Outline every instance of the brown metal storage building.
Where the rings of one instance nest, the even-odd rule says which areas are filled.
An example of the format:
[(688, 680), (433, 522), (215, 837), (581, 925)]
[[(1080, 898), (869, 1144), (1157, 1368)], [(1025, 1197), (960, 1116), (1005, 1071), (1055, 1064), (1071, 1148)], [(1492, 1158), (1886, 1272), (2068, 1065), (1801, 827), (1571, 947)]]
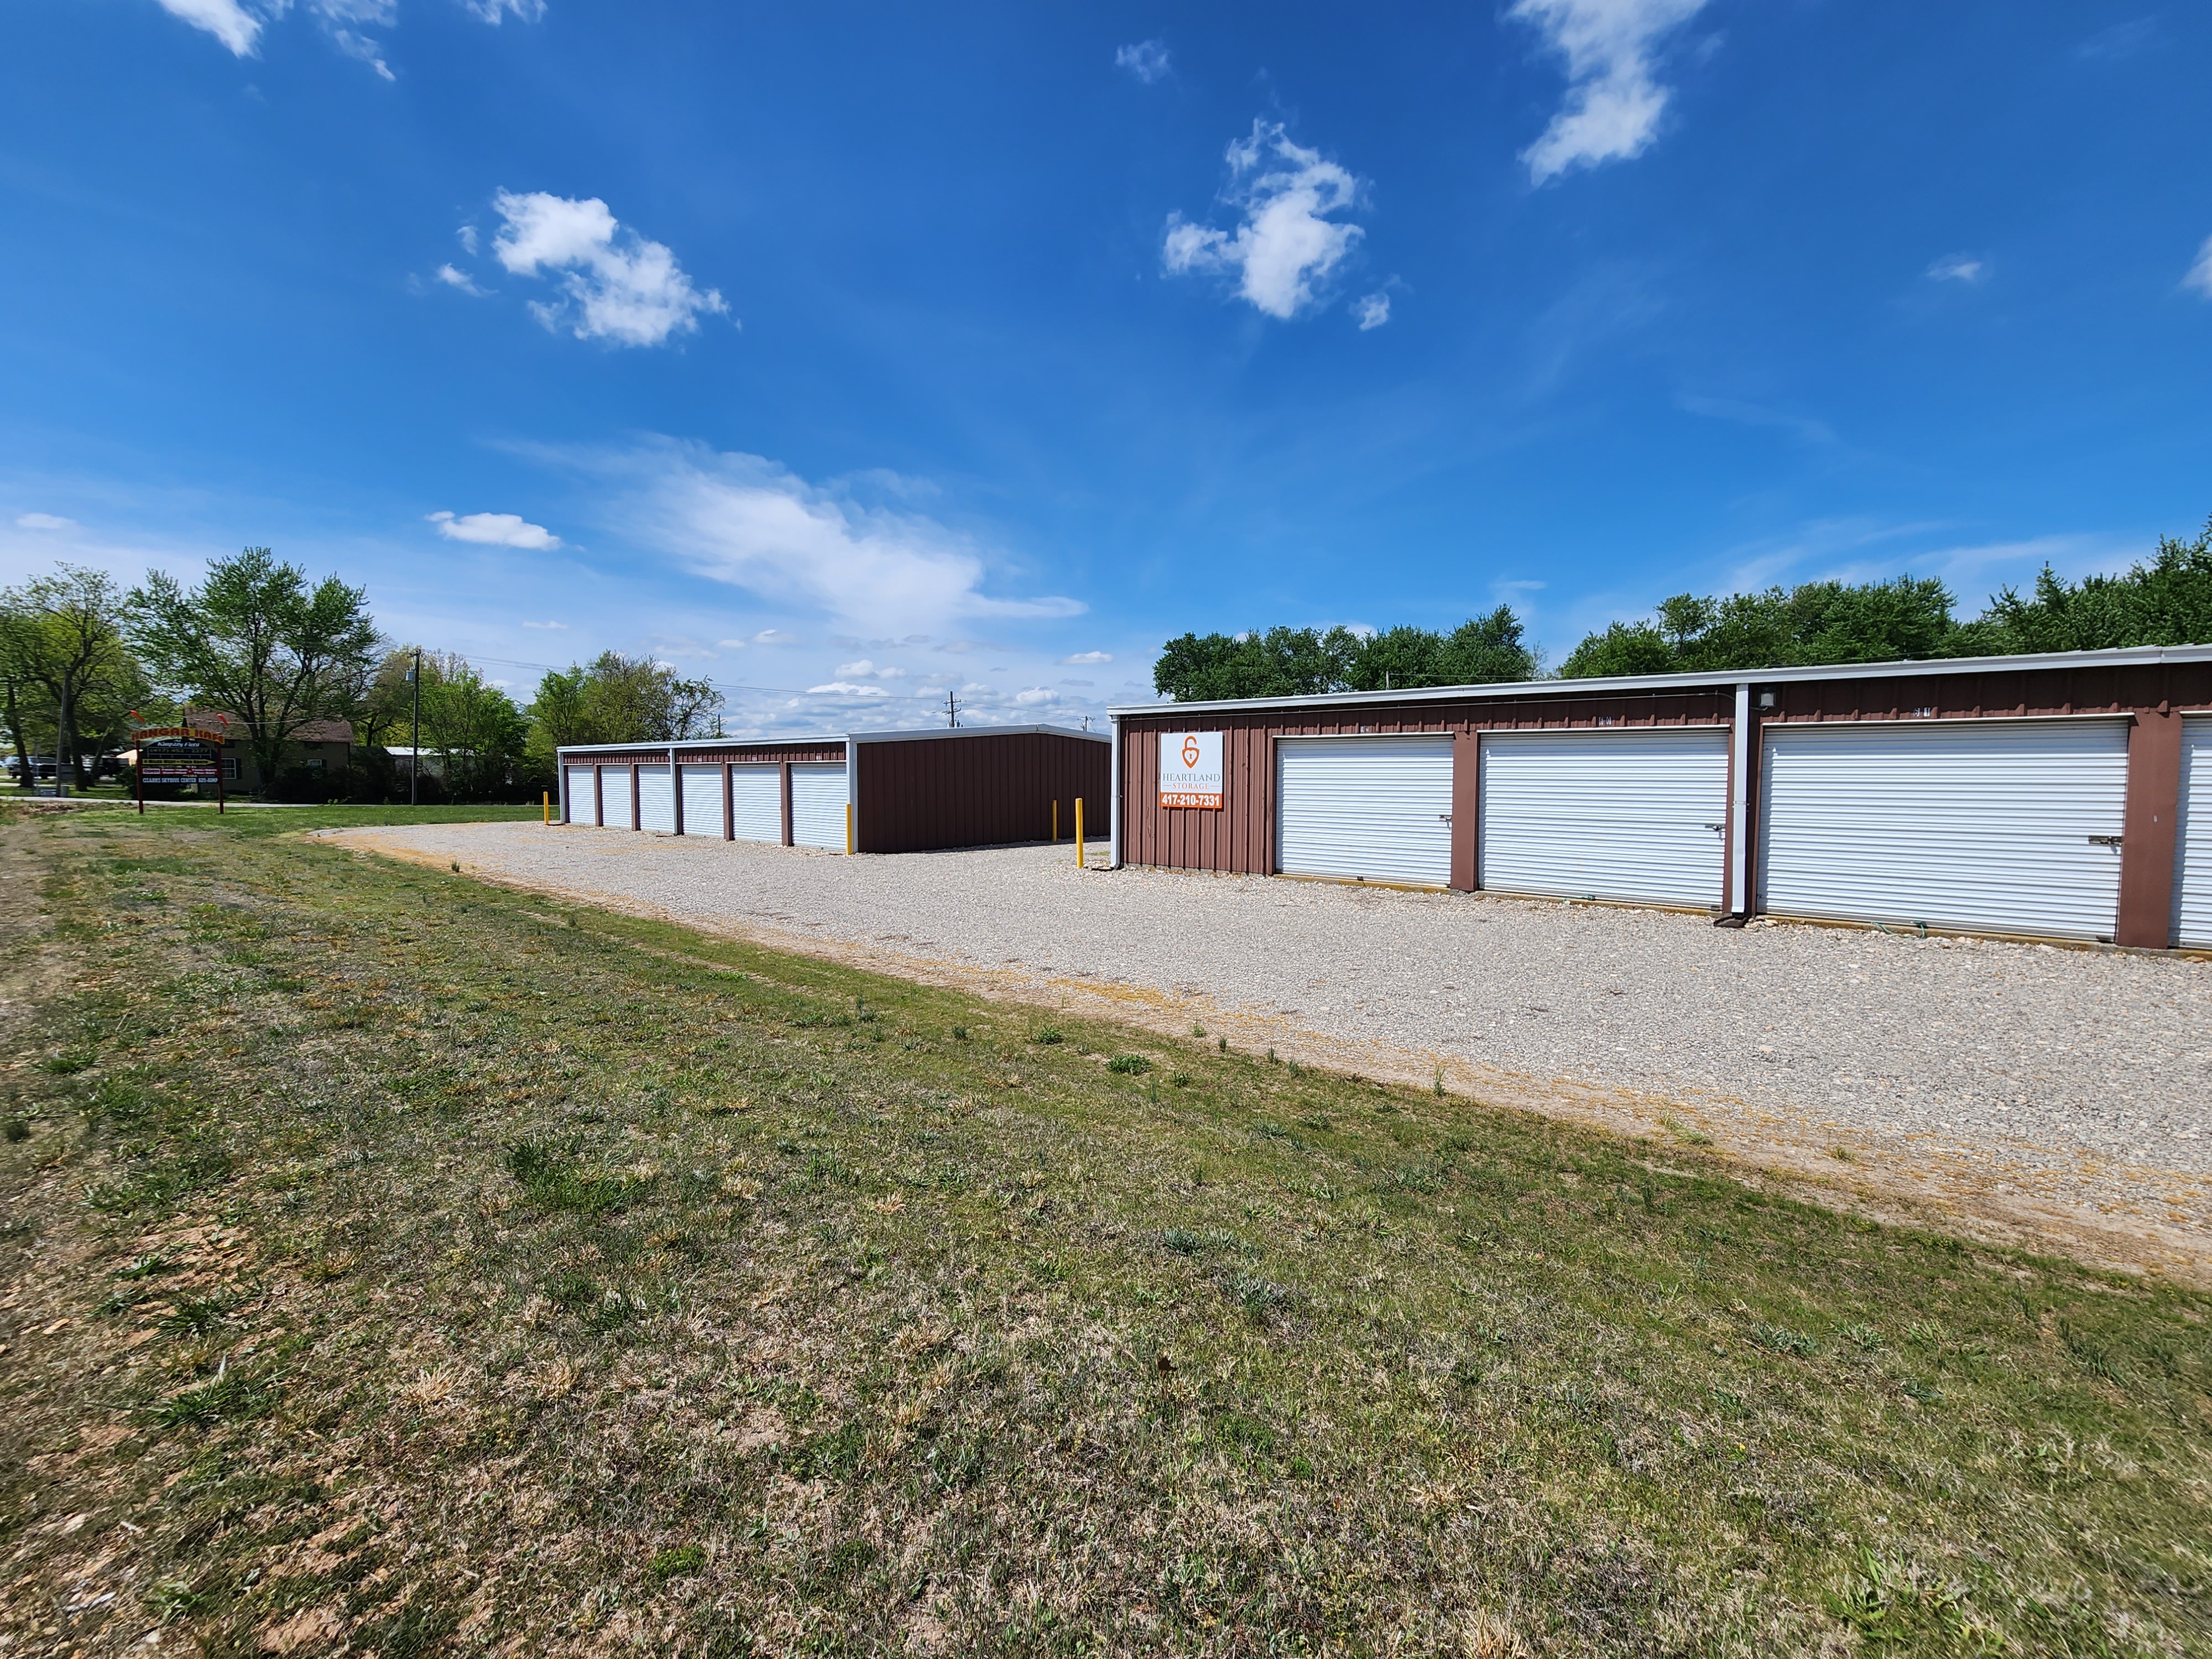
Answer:
[(1673, 675), (1121, 708), (1115, 710), (1114, 861), (1194, 870), (1291, 875), (1677, 906), (1738, 917), (1765, 913), (1948, 930), (2094, 939), (2138, 946), (2212, 946), (2212, 646), (1706, 674)]
[(762, 741), (700, 740), (674, 744), (568, 746), (557, 751), (562, 823), (872, 853), (911, 852), (1046, 840), (1055, 832), (1072, 837), (1078, 799), (1103, 821), (1108, 811), (1111, 746), (1106, 736), (1044, 726), (846, 733)]

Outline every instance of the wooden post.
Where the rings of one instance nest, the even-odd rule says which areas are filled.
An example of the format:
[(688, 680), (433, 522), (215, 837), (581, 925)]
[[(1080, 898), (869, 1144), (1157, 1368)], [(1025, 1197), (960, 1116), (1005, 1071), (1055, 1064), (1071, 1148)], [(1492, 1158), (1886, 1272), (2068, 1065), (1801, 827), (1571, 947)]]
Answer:
[(1079, 869), (1085, 867), (1085, 827), (1083, 799), (1079, 797), (1074, 800), (1074, 838)]

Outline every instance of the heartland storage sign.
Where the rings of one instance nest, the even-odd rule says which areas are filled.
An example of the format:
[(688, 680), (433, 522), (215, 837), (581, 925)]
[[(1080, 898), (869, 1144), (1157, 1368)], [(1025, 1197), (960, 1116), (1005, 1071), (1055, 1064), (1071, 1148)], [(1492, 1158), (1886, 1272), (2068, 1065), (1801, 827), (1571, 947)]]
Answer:
[(1162, 807), (1220, 809), (1224, 806), (1223, 734), (1218, 732), (1160, 734), (1159, 804)]

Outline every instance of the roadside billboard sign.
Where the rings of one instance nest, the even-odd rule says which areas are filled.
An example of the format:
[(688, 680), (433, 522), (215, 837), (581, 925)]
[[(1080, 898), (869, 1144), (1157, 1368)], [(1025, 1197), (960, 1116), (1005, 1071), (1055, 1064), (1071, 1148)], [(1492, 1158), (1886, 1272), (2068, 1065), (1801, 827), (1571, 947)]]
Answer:
[(1163, 807), (1219, 810), (1224, 807), (1224, 783), (1223, 733), (1217, 732), (1160, 733), (1159, 805)]

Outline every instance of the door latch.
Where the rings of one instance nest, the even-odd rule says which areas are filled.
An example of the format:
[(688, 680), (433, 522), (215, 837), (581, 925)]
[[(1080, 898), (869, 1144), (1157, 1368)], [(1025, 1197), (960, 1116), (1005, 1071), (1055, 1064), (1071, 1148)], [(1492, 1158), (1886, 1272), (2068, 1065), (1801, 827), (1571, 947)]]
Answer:
[(2107, 847), (2116, 850), (2122, 848), (2124, 838), (2121, 835), (2089, 835), (2086, 838), (2088, 844)]

